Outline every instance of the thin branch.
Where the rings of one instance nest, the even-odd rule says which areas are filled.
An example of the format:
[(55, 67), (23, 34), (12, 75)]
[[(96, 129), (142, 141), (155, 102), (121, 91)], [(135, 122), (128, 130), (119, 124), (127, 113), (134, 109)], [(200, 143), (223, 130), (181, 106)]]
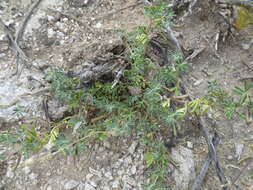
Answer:
[(125, 65), (121, 67), (121, 68), (118, 72), (113, 83), (111, 88), (113, 89), (117, 84), (118, 83), (120, 79), (123, 74), (124, 69), (126, 68), (128, 64), (125, 64)]
[(26, 26), (28, 22), (28, 21), (33, 13), (34, 11), (38, 6), (42, 0), (37, 0), (31, 7), (20, 26), (16, 33), (15, 38), (16, 43), (19, 44), (20, 40), (21, 40)]
[(253, 162), (253, 159), (251, 159), (243, 168), (233, 180), (231, 184), (231, 185), (235, 185), (235, 184), (240, 177), (246, 170)]
[(165, 31), (169, 40), (176, 46), (176, 50), (184, 57), (183, 51), (182, 50), (180, 46), (180, 44), (175, 36), (175, 35), (171, 28), (169, 27), (171, 26), (167, 26), (165, 29)]
[[(219, 178), (220, 182), (224, 185), (227, 185), (227, 181), (220, 163), (219, 159), (218, 159), (216, 150), (212, 141), (210, 137), (210, 134), (208, 129), (207, 124), (203, 116), (200, 116), (196, 115), (197, 118), (199, 118), (199, 125), (204, 134), (205, 139), (207, 143), (210, 154), (214, 163), (217, 175)], [(183, 81), (184, 81), (183, 77), (182, 80), (181, 84), (185, 92), (189, 94), (189, 99), (191, 102), (194, 98), (188, 93), (188, 90)], [(223, 190), (227, 190), (230, 189), (226, 186), (224, 186), (223, 189)]]
[(28, 59), (28, 58), (23, 51), (19, 46), (14, 38), (14, 37), (11, 32), (9, 28), (8, 29), (8, 25), (7, 27), (1, 18), (0, 19), (0, 23), (2, 26), (5, 33), (8, 37), (11, 42), (11, 45), (12, 43), (14, 49), (16, 52), (17, 53), (20, 55), (21, 55), (22, 58), (27, 61)]
[[(191, 189), (192, 190), (199, 190), (202, 184), (208, 170), (210, 166), (212, 161), (212, 157), (210, 152), (208, 152), (208, 154), (202, 167), (199, 174), (196, 178)], [(219, 143), (220, 140), (217, 134), (215, 133), (214, 137), (212, 138), (212, 142), (215, 148), (216, 148)]]

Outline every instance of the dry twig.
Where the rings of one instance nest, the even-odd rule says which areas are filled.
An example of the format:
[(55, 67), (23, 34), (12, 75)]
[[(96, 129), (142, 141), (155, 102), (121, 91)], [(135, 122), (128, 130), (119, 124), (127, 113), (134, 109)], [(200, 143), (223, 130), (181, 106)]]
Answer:
[[(208, 154), (202, 167), (199, 174), (196, 178), (191, 189), (192, 190), (199, 190), (203, 182), (204, 178), (205, 177), (208, 170), (212, 161), (212, 157), (210, 152), (208, 152)], [(214, 137), (212, 138), (212, 142), (215, 148), (218, 145), (220, 140), (217, 134), (215, 133)]]
[[(29, 19), (31, 18), (31, 16), (42, 0), (37, 0), (31, 7), (20, 26), (17, 31), (15, 37), (15, 42), (19, 48), (19, 44), (22, 39), (24, 31)], [(20, 59), (20, 54), (21, 53), (17, 52), (16, 59), (16, 67), (17, 65), (16, 72), (12, 75), (16, 75), (18, 72), (19, 63)], [(24, 62), (24, 63), (28, 61), (28, 59), (24, 59), (24, 57), (25, 56), (21, 55), (21, 60), (25, 61)], [(28, 66), (27, 64), (26, 66)]]
[(253, 157), (242, 169), (238, 174), (232, 181), (231, 185), (235, 185), (235, 184), (240, 177), (246, 170), (253, 162)]
[[(208, 129), (207, 124), (203, 116), (200, 116), (196, 115), (196, 116), (199, 120), (199, 126), (203, 132), (204, 134), (204, 136), (208, 146), (209, 152), (214, 163), (217, 175), (219, 178), (220, 182), (224, 185), (226, 185), (227, 183), (227, 181), (220, 163), (219, 159), (218, 159), (216, 150), (214, 145), (211, 139), (210, 138), (210, 134)], [(185, 85), (183, 77), (182, 80), (181, 84), (185, 92), (189, 94), (189, 99), (191, 102), (194, 98), (188, 93), (188, 90), (186, 86)], [(225, 186), (223, 188), (223, 190), (228, 190), (228, 188), (229, 187)]]
[(177, 39), (178, 38), (176, 38), (174, 33), (170, 27), (171, 26), (167, 26), (165, 29), (165, 31), (169, 40), (176, 46), (176, 50), (184, 57), (184, 55), (179, 43)]

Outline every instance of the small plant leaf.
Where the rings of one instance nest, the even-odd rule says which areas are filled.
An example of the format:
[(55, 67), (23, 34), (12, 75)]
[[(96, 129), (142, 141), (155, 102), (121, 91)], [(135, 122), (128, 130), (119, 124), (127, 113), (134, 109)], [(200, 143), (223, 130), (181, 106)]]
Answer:
[(151, 152), (147, 152), (146, 154), (145, 152), (144, 158), (146, 162), (147, 166), (148, 167), (149, 167), (154, 163), (155, 159), (154, 154)]
[(238, 14), (236, 19), (235, 24), (234, 24), (237, 29), (241, 29), (248, 26), (248, 25), (253, 23), (253, 8), (239, 7), (238, 6), (237, 12)]

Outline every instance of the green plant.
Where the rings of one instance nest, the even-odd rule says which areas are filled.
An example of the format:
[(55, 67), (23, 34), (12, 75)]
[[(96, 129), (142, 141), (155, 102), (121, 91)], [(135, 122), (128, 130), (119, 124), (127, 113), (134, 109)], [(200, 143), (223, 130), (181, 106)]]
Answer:
[[(53, 124), (51, 130), (44, 132), (40, 132), (33, 126), (23, 126), (17, 142), (22, 143), (22, 147), (23, 152), (35, 151), (46, 145), (50, 145), (56, 152), (61, 151), (74, 154), (85, 149), (85, 144), (91, 140), (103, 140), (111, 134), (118, 135), (127, 135), (134, 132), (141, 136), (140, 142), (146, 145), (147, 151), (145, 154), (146, 165), (149, 170), (150, 182), (144, 187), (151, 190), (168, 189), (166, 181), (168, 163), (171, 162), (168, 151), (163, 143), (163, 131), (169, 131), (171, 128), (175, 136), (181, 120), (183, 120), (187, 112), (187, 105), (174, 103), (172, 96), (181, 96), (179, 81), (179, 77), (186, 72), (187, 66), (183, 61), (182, 56), (176, 52), (168, 52), (168, 56), (172, 57), (173, 64), (161, 67), (146, 56), (146, 50), (149, 45), (153, 30), (160, 30), (169, 24), (173, 14), (168, 8), (167, 3), (161, 2), (149, 7), (144, 8), (151, 19), (151, 24), (148, 26), (139, 26), (129, 33), (125, 32), (121, 33), (124, 39), (126, 48), (125, 56), (128, 57), (129, 65), (124, 71), (124, 75), (119, 83), (112, 89), (112, 82), (97, 82), (90, 84), (89, 88), (77, 90), (74, 90), (80, 82), (78, 78), (73, 78), (69, 77), (65, 74), (64, 70), (56, 69), (48, 73), (47, 78), (51, 83), (51, 89), (58, 99), (68, 104), (73, 115), (68, 117), (57, 123)], [(76, 131), (75, 135), (71, 138), (67, 138), (61, 130), (68, 127)], [(192, 102), (192, 110), (197, 112), (196, 102)], [(138, 93), (130, 93), (130, 88), (135, 89)]]
[(231, 119), (235, 116), (239, 116), (239, 117), (249, 123), (249, 119), (253, 117), (253, 104), (251, 96), (252, 85), (253, 84), (248, 82), (244, 82), (242, 87), (236, 86), (234, 88), (230, 93), (227, 91), (221, 88), (219, 84), (215, 81), (209, 83), (208, 92), (206, 98), (212, 105), (213, 106), (217, 106), (221, 108), (226, 118)]

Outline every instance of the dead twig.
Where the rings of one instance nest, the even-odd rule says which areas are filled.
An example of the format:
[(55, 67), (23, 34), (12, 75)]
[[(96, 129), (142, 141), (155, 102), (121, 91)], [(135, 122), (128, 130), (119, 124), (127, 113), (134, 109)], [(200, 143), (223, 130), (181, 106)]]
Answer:
[[(22, 40), (22, 39), (25, 28), (34, 11), (38, 6), (42, 0), (37, 0), (31, 7), (27, 14), (24, 18), (23, 22), (20, 25), (20, 26), (17, 31), (15, 37), (15, 42), (19, 48), (20, 41)], [(16, 67), (17, 65), (16, 72), (12, 75), (16, 75), (18, 73), (18, 69), (20, 60), (20, 52), (17, 52), (16, 59)], [(24, 59), (24, 56), (21, 55), (22, 61), (23, 59), (24, 63), (28, 61), (28, 59)], [(27, 64), (26, 66), (28, 66)]]
[[(211, 157), (214, 162), (216, 170), (217, 175), (222, 184), (227, 184), (227, 181), (220, 163), (218, 157), (217, 159), (217, 155), (216, 150), (212, 141), (210, 137), (210, 134), (208, 129), (207, 124), (203, 116), (198, 116), (196, 113), (196, 117), (197, 117), (199, 121), (199, 125), (204, 134), (204, 136), (206, 140)], [(179, 43), (172, 30), (169, 26), (165, 28), (165, 33), (166, 31), (169, 40), (175, 45), (177, 50), (183, 57), (184, 59), (184, 55)], [(181, 78), (181, 85), (185, 93), (189, 95), (189, 97), (188, 97), (190, 101), (194, 100), (194, 99), (190, 94), (188, 91), (187, 87), (184, 85), (187, 83), (183, 82), (186, 80), (183, 78)], [(228, 190), (228, 187), (223, 187), (223, 190)]]
[(201, 47), (203, 48), (200, 48), (196, 50), (194, 50), (194, 52), (189, 56), (185, 59), (186, 61), (191, 60), (195, 58), (197, 56), (202, 52), (204, 51), (206, 47)]
[(163, 61), (162, 65), (166, 65), (169, 64), (168, 56), (168, 52), (167, 48), (163, 47), (160, 43), (153, 39), (148, 42), (153, 46), (159, 49), (162, 55)]
[(235, 184), (240, 177), (246, 170), (253, 162), (253, 157), (242, 169), (233, 180), (232, 179), (231, 185), (235, 185)]
[(23, 51), (19, 46), (14, 38), (14, 37), (11, 32), (9, 28), (8, 29), (8, 25), (7, 27), (1, 18), (0, 19), (0, 23), (2, 26), (5, 33), (8, 37), (10, 41), (13, 46), (13, 47), (17, 54), (19, 54), (22, 58), (23, 59), (27, 61), (28, 59), (28, 58)]
[(182, 50), (180, 44), (175, 36), (175, 35), (171, 28), (169, 27), (171, 26), (167, 26), (165, 29), (165, 33), (166, 33), (168, 38), (173, 44), (174, 45), (176, 46), (176, 50), (184, 57), (183, 51)]
[(34, 11), (38, 6), (42, 0), (37, 0), (31, 7), (24, 19), (16, 33), (15, 38), (16, 43), (19, 44), (20, 40), (22, 40), (22, 37), (26, 26), (30, 18)]
[(194, 0), (190, 1), (190, 2), (188, 6), (188, 11), (179, 19), (182, 23), (184, 20), (184, 19), (192, 14), (192, 10), (195, 5), (196, 5), (197, 1), (198, 0)]
[[(227, 181), (220, 163), (219, 159), (218, 159), (216, 150), (212, 141), (210, 138), (210, 134), (208, 129), (207, 124), (203, 116), (200, 116), (196, 115), (199, 121), (199, 126), (203, 132), (204, 134), (205, 139), (207, 143), (208, 147), (211, 157), (214, 162), (215, 167), (217, 175), (219, 178), (220, 182), (224, 185), (226, 185), (227, 183)], [(184, 78), (182, 78), (181, 85), (184, 91), (189, 94), (189, 100), (191, 101), (194, 99), (188, 92), (187, 86), (186, 88), (184, 81)], [(225, 186), (223, 188), (223, 190), (228, 190), (228, 188), (229, 187)]]
[(45, 113), (46, 120), (49, 122), (51, 121), (51, 119), (48, 109), (48, 99), (46, 98), (44, 98), (42, 102), (42, 106)]
[(242, 81), (249, 80), (253, 80), (253, 76), (248, 76), (246, 77), (241, 78), (238, 80)]
[[(212, 161), (212, 157), (210, 152), (208, 152), (208, 154), (202, 167), (200, 171), (198, 176), (196, 178), (191, 189), (192, 190), (199, 190), (202, 184), (208, 170)], [(212, 142), (215, 148), (216, 148), (219, 143), (220, 140), (218, 135), (215, 133), (214, 137), (212, 138)]]
[(118, 72), (115, 78), (111, 88), (113, 89), (117, 84), (118, 83), (120, 79), (123, 74), (124, 69), (129, 65), (127, 64), (125, 64), (125, 65), (121, 67), (121, 68)]
[(248, 70), (253, 71), (253, 68), (248, 65), (241, 57), (240, 59), (242, 64), (246, 66), (248, 69)]

